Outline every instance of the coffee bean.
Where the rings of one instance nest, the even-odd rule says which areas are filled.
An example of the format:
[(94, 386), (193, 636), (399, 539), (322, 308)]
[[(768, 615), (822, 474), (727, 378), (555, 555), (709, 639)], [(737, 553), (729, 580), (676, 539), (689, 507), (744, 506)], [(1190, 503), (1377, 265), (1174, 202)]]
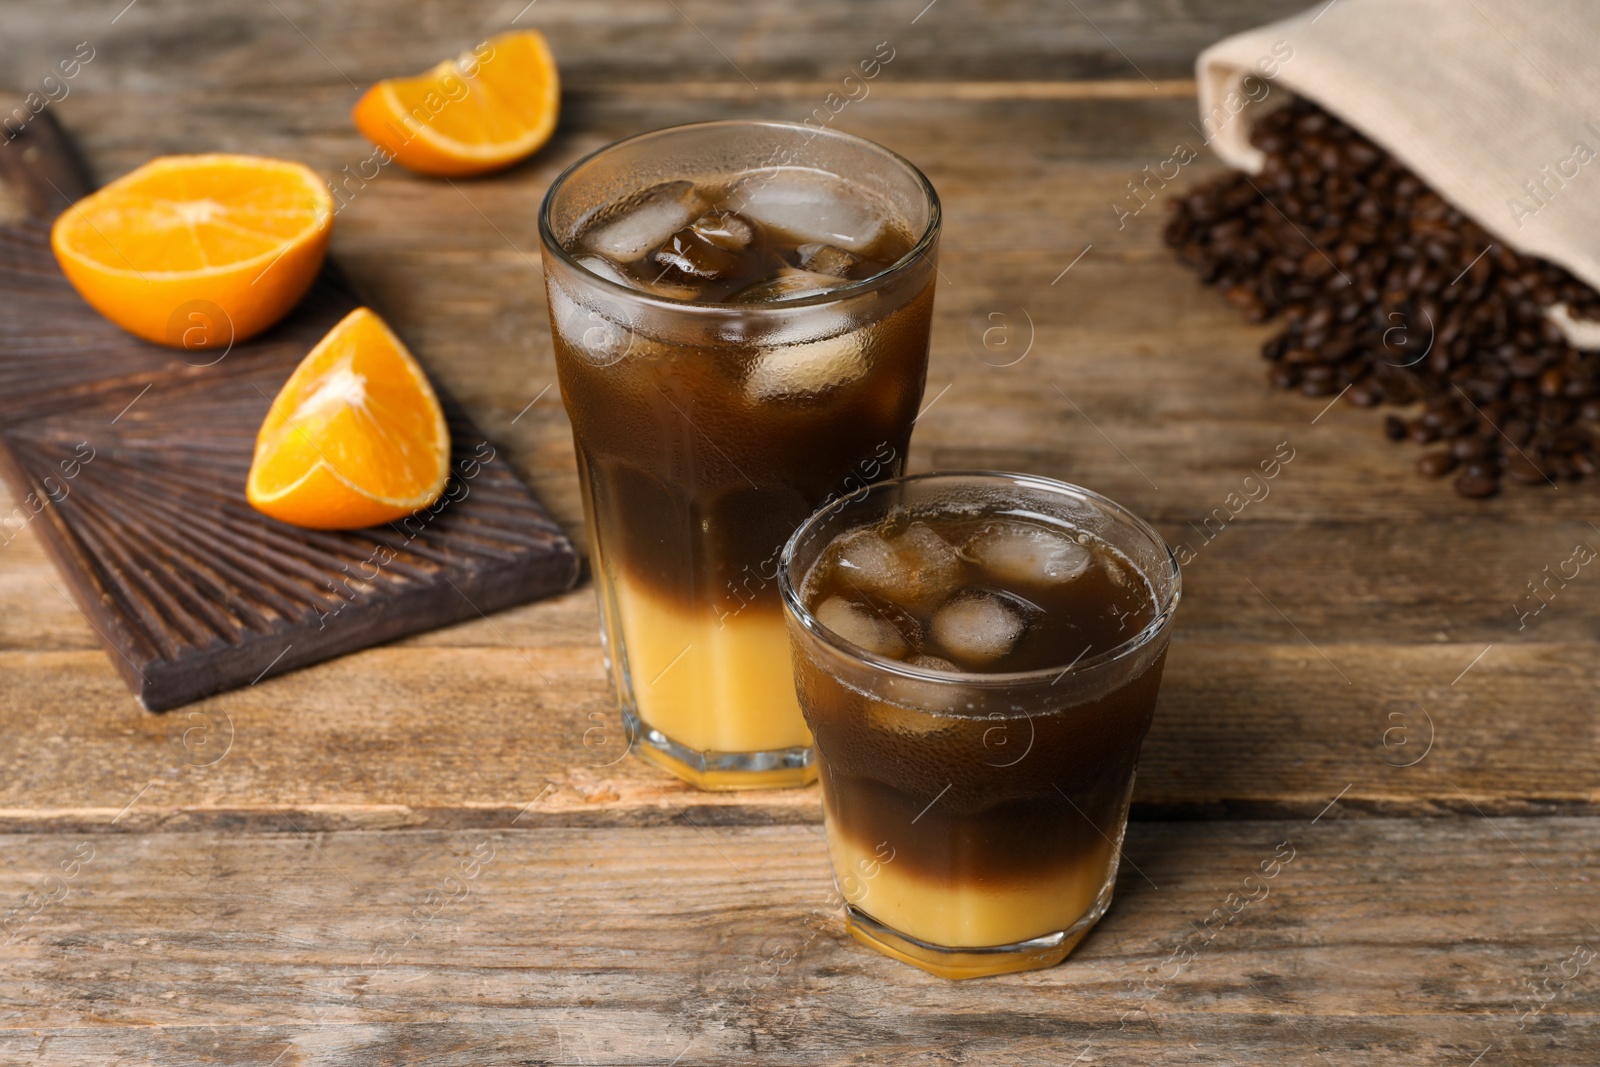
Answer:
[(1428, 477), (1440, 477), (1450, 472), (1457, 466), (1458, 458), (1449, 451), (1437, 451), (1426, 454), (1420, 458), (1417, 465), (1419, 472)]
[(1358, 407), (1368, 407), (1373, 406), (1380, 402), (1381, 395), (1367, 384), (1363, 383), (1352, 387), (1346, 395), (1348, 401)]
[(1407, 428), (1407, 435), (1413, 441), (1424, 444), (1439, 440), (1440, 432), (1437, 427), (1418, 419), (1409, 424)]
[(1508, 461), (1506, 474), (1514, 480), (1522, 484), (1533, 485), (1548, 484), (1549, 480), (1546, 471), (1529, 457), (1520, 453), (1514, 453)]
[(1600, 355), (1577, 351), (1545, 314), (1552, 303), (1565, 303), (1577, 318), (1600, 320), (1600, 294), (1558, 266), (1518, 254), (1453, 207), (1356, 130), (1307, 101), (1294, 101), (1262, 118), (1251, 137), (1266, 159), (1259, 177), (1223, 176), (1175, 201), (1165, 232), (1165, 240), (1206, 283), (1219, 286), (1252, 322), (1278, 318), (1282, 330), (1262, 346), (1274, 386), (1323, 397), (1345, 388), (1353, 405), (1426, 405), (1417, 418), (1384, 417), (1384, 435), (1393, 441), (1449, 442), (1418, 461), (1421, 473), (1437, 478), (1464, 464), (1455, 486), (1464, 496), (1492, 496), (1504, 473), (1527, 485), (1594, 474), (1600, 465), (1600, 442), (1589, 425), (1600, 423)]
[(1267, 316), (1267, 308), (1259, 296), (1251, 289), (1243, 285), (1235, 285), (1226, 291), (1225, 296), (1228, 300), (1245, 313), (1249, 321), (1261, 321)]

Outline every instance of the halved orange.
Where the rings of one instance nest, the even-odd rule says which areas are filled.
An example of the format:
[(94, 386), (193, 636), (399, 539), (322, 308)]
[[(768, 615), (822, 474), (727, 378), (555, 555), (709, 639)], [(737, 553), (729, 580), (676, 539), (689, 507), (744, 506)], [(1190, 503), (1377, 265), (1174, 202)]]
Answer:
[(326, 185), (313, 171), (298, 163), (253, 156), (216, 154), (157, 158), (72, 205), (54, 222), (51, 244), (63, 272), (89, 304), (119, 326), (144, 339), (174, 347), (226, 349), (227, 345), (261, 332), (284, 316), (311, 287), (325, 256), (335, 211)]
[(352, 529), (399, 519), (431, 504), (443, 493), (449, 471), (450, 438), (439, 402), (421, 367), (378, 315), (363, 306), (343, 318), (306, 356), (277, 395), (260, 429), (245, 492), (251, 505), (269, 516), (299, 526), (318, 529)]
[(556, 125), (559, 108), (559, 83), (555, 61), (542, 35), (535, 31), (517, 31), (498, 36), (457, 57), (445, 60), (417, 77), (382, 80), (367, 91), (353, 109), (353, 120), (362, 133), (404, 166), (424, 174), (450, 177), (475, 175), (505, 167), (529, 155), (547, 142)]

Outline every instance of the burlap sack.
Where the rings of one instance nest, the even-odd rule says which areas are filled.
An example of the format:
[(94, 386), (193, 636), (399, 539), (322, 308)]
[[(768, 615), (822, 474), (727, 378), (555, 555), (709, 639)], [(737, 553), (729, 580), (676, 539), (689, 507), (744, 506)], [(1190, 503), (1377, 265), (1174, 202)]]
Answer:
[[(1600, 0), (1326, 0), (1296, 16), (1225, 39), (1202, 52), (1197, 62), (1201, 122), (1210, 144), (1228, 164), (1255, 174), (1264, 158), (1249, 142), (1250, 127), (1264, 109), (1246, 104), (1283, 88), (1319, 103), (1381, 145), (1452, 203), (1518, 252), (1551, 260), (1600, 290)], [(1567, 319), (1562, 310), (1555, 315), (1579, 347), (1600, 349), (1600, 324)]]

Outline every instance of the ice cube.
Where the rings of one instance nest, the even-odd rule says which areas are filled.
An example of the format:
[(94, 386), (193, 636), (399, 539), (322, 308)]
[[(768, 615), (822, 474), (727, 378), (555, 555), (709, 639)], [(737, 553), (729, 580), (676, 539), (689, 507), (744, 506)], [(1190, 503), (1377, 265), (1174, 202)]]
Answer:
[(825, 274), (792, 268), (782, 268), (775, 277), (752, 285), (738, 291), (729, 300), (735, 303), (756, 303), (779, 302), (804, 298), (849, 284), (848, 280)]
[(584, 248), (618, 262), (634, 262), (661, 245), (703, 211), (703, 203), (692, 182), (680, 180), (660, 184), (648, 190), (636, 199), (621, 216), (584, 235), (581, 242)]
[(694, 235), (691, 230), (685, 229), (674, 234), (653, 254), (652, 261), (665, 272), (663, 277), (671, 277), (674, 273), (701, 280), (715, 280), (736, 272), (741, 264), (742, 257), (703, 240)]
[(952, 672), (958, 672), (959, 668), (952, 662), (942, 657), (924, 654), (918, 654), (908, 659), (907, 664), (926, 670)]
[(697, 287), (658, 277), (649, 281), (634, 281), (635, 286), (650, 295), (675, 300), (697, 300), (702, 292)]
[[(549, 288), (551, 324), (554, 330), (571, 349), (599, 365), (610, 365), (622, 359), (634, 348), (637, 338), (628, 325), (610, 318), (595, 307), (575, 299), (562, 284), (553, 280)], [(579, 257), (579, 262), (591, 273), (633, 288), (638, 286), (612, 264), (599, 257)]]
[(672, 299), (694, 299), (699, 292), (691, 286), (658, 280), (643, 281), (629, 274), (616, 264), (598, 255), (581, 255), (574, 259), (590, 273), (641, 292)]
[(771, 348), (757, 356), (747, 375), (745, 386), (747, 396), (756, 403), (788, 397), (817, 395), (860, 378), (868, 369), (862, 336), (858, 331), (831, 338)]
[(835, 557), (841, 579), (865, 591), (875, 593), (915, 613), (927, 611), (948, 595), (961, 576), (961, 562), (954, 548), (926, 523), (913, 522), (887, 539), (876, 527), (853, 531), (842, 539)]
[(1029, 524), (1006, 522), (987, 526), (974, 535), (964, 546), (963, 555), (1000, 581), (1028, 584), (1063, 583), (1078, 578), (1089, 570), (1094, 562), (1094, 555), (1088, 548), (1062, 533)]
[(957, 660), (971, 666), (979, 666), (993, 662), (1011, 651), (1025, 632), (1027, 621), (1020, 607), (995, 594), (969, 590), (949, 600), (934, 613), (930, 626), (931, 635), (941, 648)]
[(847, 277), (851, 269), (860, 261), (859, 257), (831, 245), (819, 243), (800, 244), (796, 249), (800, 266), (808, 271), (840, 278)]
[(827, 243), (852, 252), (863, 251), (879, 239), (886, 225), (884, 218), (855, 188), (835, 176), (822, 171), (797, 168), (776, 168), (748, 174), (730, 190), (729, 200), (739, 212), (764, 225), (778, 229), (802, 241)]
[[(871, 705), (869, 713), (875, 726), (897, 732), (926, 735), (957, 724), (943, 716), (968, 711), (974, 704), (974, 695), (968, 688), (952, 681), (937, 681), (889, 674), (884, 681), (884, 696), (894, 703)], [(903, 661), (908, 665), (930, 671), (957, 672), (961, 669), (949, 660), (936, 656), (916, 654)]]
[(896, 626), (871, 607), (834, 596), (824, 601), (814, 612), (816, 619), (835, 634), (869, 651), (885, 657), (898, 658), (909, 650), (909, 645)]
[(575, 257), (575, 261), (590, 273), (620, 285), (636, 289), (641, 287), (617, 265), (603, 256), (596, 254), (588, 254)]
[(674, 272), (694, 279), (713, 280), (732, 276), (753, 274), (758, 266), (751, 245), (755, 231), (750, 223), (730, 212), (716, 211), (703, 215), (687, 226), (673, 233), (653, 255), (653, 262), (671, 276)]
[(723, 210), (716, 210), (705, 214), (688, 226), (701, 239), (718, 247), (731, 251), (740, 251), (750, 246), (754, 239), (755, 229), (749, 221), (735, 213)]

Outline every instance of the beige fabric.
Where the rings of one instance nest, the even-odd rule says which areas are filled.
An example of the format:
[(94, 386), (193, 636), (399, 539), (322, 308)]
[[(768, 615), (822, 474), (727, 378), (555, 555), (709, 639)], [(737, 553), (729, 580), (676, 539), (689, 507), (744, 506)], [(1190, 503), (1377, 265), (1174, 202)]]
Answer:
[[(1205, 50), (1196, 62), (1202, 123), (1209, 143), (1230, 166), (1258, 173), (1264, 158), (1248, 141), (1252, 119), (1265, 112), (1245, 101), (1270, 102), (1284, 88), (1315, 101), (1359, 129), (1411, 168), (1438, 192), (1515, 250), (1556, 262), (1600, 290), (1600, 0), (1325, 0), (1302, 14), (1226, 39)], [(1567, 329), (1574, 342), (1591, 348), (1600, 340), (1590, 323)]]

